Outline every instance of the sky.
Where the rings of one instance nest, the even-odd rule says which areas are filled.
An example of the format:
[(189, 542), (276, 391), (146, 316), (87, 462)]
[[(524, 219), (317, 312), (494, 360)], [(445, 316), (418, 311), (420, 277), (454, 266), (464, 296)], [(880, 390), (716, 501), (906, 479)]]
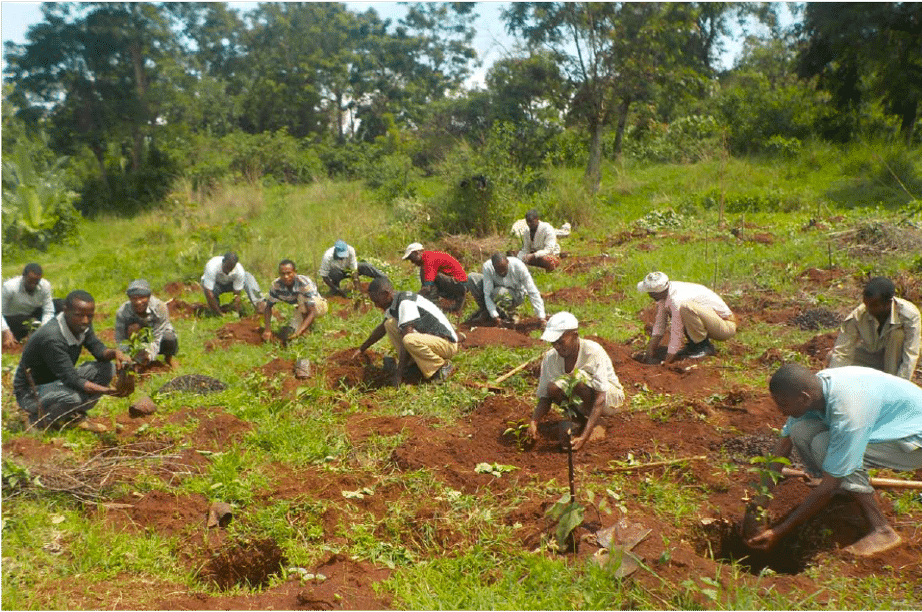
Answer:
[[(475, 23), (476, 35), (473, 43), (482, 65), (474, 70), (468, 86), (482, 86), (486, 72), (493, 63), (512, 52), (515, 42), (513, 38), (506, 34), (504, 25), (500, 17), (500, 12), (506, 2), (479, 2), (475, 10), (480, 15)], [(40, 2), (4, 2), (0, 6), (0, 32), (4, 43), (8, 41), (21, 44), (26, 42), (26, 33), (30, 25), (41, 22)], [(382, 18), (391, 18), (395, 23), (405, 10), (395, 2), (345, 2), (346, 6), (354, 12), (364, 12), (369, 8), (374, 8)], [(725, 69), (731, 68), (741, 48), (741, 37), (734, 37), (727, 43), (727, 50), (720, 59), (719, 67)], [(231, 6), (245, 11), (251, 7), (255, 7), (256, 2), (229, 2)], [(782, 23), (790, 23), (790, 19), (782, 19)], [(786, 11), (782, 11), (782, 15), (790, 15)]]

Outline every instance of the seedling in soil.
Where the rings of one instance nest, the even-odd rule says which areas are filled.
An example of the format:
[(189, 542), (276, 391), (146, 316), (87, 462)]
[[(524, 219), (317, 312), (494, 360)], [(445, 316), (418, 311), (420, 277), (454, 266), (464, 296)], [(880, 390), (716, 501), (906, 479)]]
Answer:
[(476, 473), (492, 474), (494, 476), (498, 478), (504, 473), (513, 471), (520, 468), (516, 466), (506, 465), (495, 463), (489, 464), (491, 463), (479, 463), (475, 468)]
[(503, 436), (511, 436), (515, 442), (517, 447), (521, 451), (525, 451), (534, 441), (529, 437), (528, 433), (529, 423), (523, 419), (515, 421), (507, 421), (508, 428), (503, 432)]
[(576, 552), (577, 542), (572, 532), (583, 522), (585, 508), (566, 493), (546, 511), (546, 516), (557, 522), (555, 533), (556, 542), (558, 550)]
[(752, 502), (747, 506), (744, 529), (745, 535), (752, 535), (766, 526), (768, 518), (767, 505), (772, 498), (771, 489), (782, 477), (781, 473), (770, 468), (772, 464), (790, 465), (790, 460), (785, 457), (776, 457), (771, 455), (751, 457), (750, 462), (753, 466), (749, 471), (758, 474), (758, 481), (755, 486), (757, 493), (755, 497), (747, 497), (744, 501)]
[[(133, 360), (137, 360), (138, 355), (143, 351), (146, 351), (153, 339), (152, 329), (148, 327), (143, 327), (132, 333), (126, 342), (128, 349), (128, 354)], [(156, 356), (147, 356), (152, 359)]]

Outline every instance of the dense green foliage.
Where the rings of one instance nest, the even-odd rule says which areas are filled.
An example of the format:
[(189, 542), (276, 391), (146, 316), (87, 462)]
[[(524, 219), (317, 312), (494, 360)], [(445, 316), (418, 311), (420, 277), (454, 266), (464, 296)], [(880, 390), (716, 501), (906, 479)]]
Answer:
[[(221, 3), (48, 3), (42, 6), (44, 21), (29, 28), (27, 44), (5, 47), (4, 164), (27, 171), (22, 155), (31, 156), (34, 172), (48, 187), (41, 216), (28, 189), (4, 182), (12, 198), (5, 206), (4, 236), (33, 247), (73, 236), (71, 205), (88, 217), (109, 212), (125, 216), (166, 204), (177, 185), (203, 196), (226, 180), (255, 184), (306, 184), (327, 178), (361, 179), (383, 202), (407, 209), (429, 208), (432, 231), (488, 233), (532, 205), (564, 214), (545, 177), (556, 168), (583, 168), (587, 198), (602, 188), (603, 160), (685, 163), (756, 154), (789, 159), (814, 140), (918, 143), (916, 120), (922, 32), (917, 4), (806, 4), (786, 30), (778, 26), (777, 5), (760, 3), (517, 3), (507, 6), (502, 19), (521, 44), (488, 68), (483, 90), (464, 86), (477, 61), (473, 47), (475, 3), (408, 4), (397, 23), (381, 18), (373, 8), (359, 14), (338, 3), (262, 3), (245, 12)], [(715, 63), (736, 21), (748, 36), (734, 68), (720, 73)], [(472, 191), (462, 186), (468, 178), (483, 176), (487, 188)], [(433, 191), (426, 182), (437, 175), (446, 188)]]

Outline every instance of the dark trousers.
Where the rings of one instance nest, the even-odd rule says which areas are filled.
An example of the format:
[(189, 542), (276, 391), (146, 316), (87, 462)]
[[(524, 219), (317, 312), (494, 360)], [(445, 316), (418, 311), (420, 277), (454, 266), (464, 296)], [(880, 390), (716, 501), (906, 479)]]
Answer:
[(178, 352), (178, 339), (175, 333), (167, 332), (162, 337), (159, 348), (159, 354), (166, 356), (175, 356)]
[[(374, 279), (386, 277), (387, 276), (371, 265), (365, 262), (358, 262), (358, 272), (359, 276), (363, 276)], [(351, 277), (351, 271), (340, 268), (332, 267), (327, 278), (332, 282), (335, 287), (339, 288), (341, 282), (345, 279)]]
[(42, 308), (39, 307), (30, 313), (25, 315), (3, 315), (11, 332), (19, 342), (33, 330), (32, 321), (40, 321), (43, 313)]
[[(41, 406), (42, 414), (39, 414), (39, 405), (30, 389), (17, 392), (16, 397), (18, 405), (28, 413), (30, 422), (38, 428), (59, 428), (74, 419), (85, 418), (87, 411), (94, 407), (102, 396), (101, 394), (90, 394), (82, 390), (76, 390), (59, 381), (37, 385), (37, 393)], [(92, 361), (81, 364), (77, 369), (78, 375), (99, 385), (109, 386), (115, 373), (115, 364), (111, 362)]]

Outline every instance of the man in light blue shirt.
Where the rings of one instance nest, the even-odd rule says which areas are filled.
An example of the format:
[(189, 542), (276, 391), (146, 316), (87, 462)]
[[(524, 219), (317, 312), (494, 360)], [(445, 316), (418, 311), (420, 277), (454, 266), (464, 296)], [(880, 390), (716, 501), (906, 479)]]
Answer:
[(478, 310), (467, 320), (471, 323), (488, 315), (497, 325), (503, 318), (511, 318), (515, 310), (524, 300), (527, 295), (536, 317), (545, 322), (546, 316), (543, 300), (526, 265), (520, 259), (497, 252), (482, 266), (482, 274), (473, 273), (469, 275), (471, 292), (478, 305)]
[[(779, 411), (789, 417), (773, 452), (775, 456), (787, 457), (795, 446), (810, 475), (823, 478), (806, 498), (784, 521), (752, 538), (747, 542), (754, 548), (769, 549), (796, 527), (820, 511), (839, 488), (852, 494), (871, 525), (871, 533), (845, 549), (855, 555), (868, 556), (900, 545), (901, 537), (888, 523), (873, 494), (865, 468), (876, 467), (907, 471), (922, 468), (922, 389), (907, 380), (866, 367), (852, 366), (823, 370), (815, 374), (800, 364), (785, 364), (773, 376), (768, 386)], [(781, 466), (775, 462), (771, 467), (777, 470)]]

